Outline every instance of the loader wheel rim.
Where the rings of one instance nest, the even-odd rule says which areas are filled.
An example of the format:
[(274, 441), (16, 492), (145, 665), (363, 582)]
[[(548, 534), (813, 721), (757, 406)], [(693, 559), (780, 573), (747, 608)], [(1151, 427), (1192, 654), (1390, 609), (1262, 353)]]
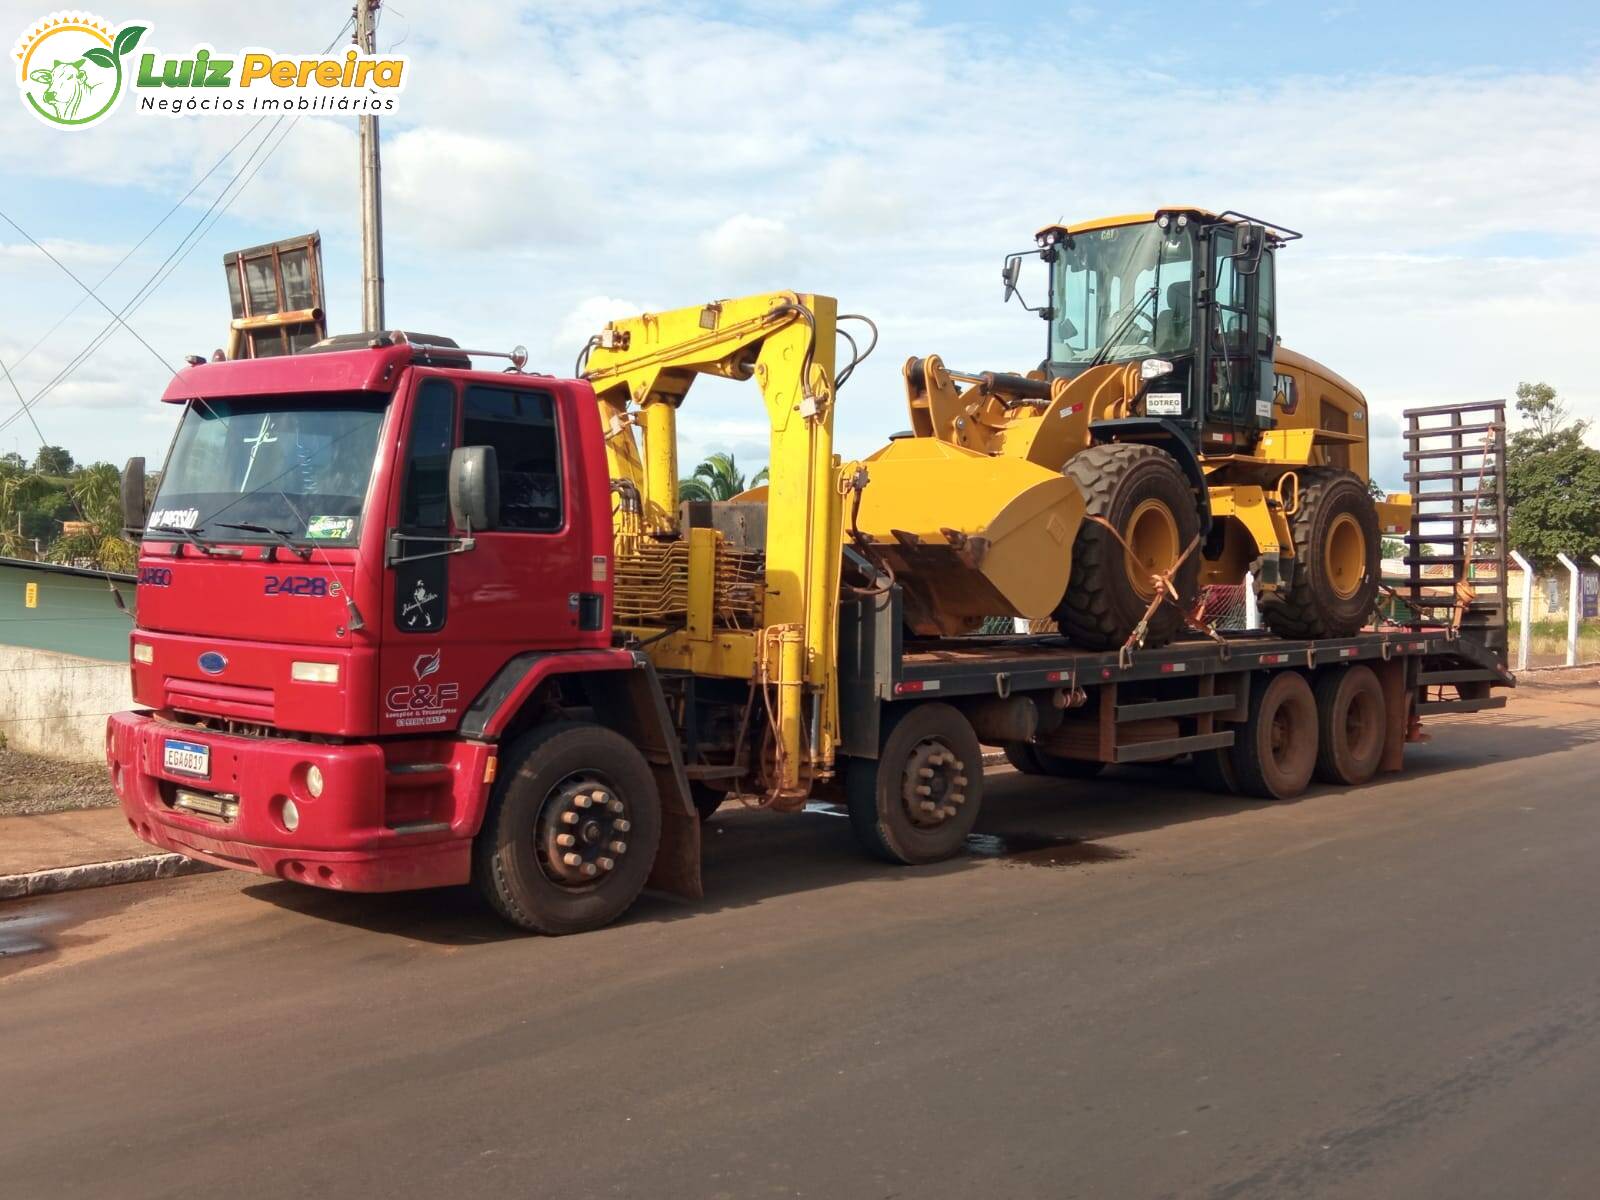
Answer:
[(928, 738), (918, 743), (907, 757), (902, 776), (901, 799), (905, 813), (914, 826), (921, 829), (933, 829), (955, 817), (967, 800), (968, 780), (966, 773), (967, 764), (959, 758), (955, 751), (938, 738)]
[(1330, 585), (1339, 599), (1350, 599), (1358, 593), (1365, 578), (1366, 558), (1366, 540), (1363, 530), (1353, 514), (1340, 512), (1330, 524), (1324, 547), (1324, 558)]
[(1143, 501), (1135, 507), (1126, 524), (1124, 537), (1128, 547), (1124, 555), (1125, 565), (1130, 584), (1139, 595), (1147, 600), (1155, 595), (1157, 586), (1152, 576), (1170, 571), (1179, 554), (1179, 535), (1176, 518), (1164, 502), (1152, 498)]
[(565, 777), (548, 792), (536, 819), (535, 846), (540, 871), (553, 883), (565, 888), (588, 888), (599, 884), (615, 872), (627, 851), (627, 840), (631, 834), (633, 813), (627, 801), (603, 773), (585, 769)]

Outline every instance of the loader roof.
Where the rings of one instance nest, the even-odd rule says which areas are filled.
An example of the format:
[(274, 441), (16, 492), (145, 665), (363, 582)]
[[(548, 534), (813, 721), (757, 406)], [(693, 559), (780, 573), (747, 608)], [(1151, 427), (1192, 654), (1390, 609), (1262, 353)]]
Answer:
[(1155, 220), (1159, 213), (1183, 213), (1209, 220), (1215, 219), (1218, 214), (1210, 210), (1188, 205), (1170, 205), (1147, 212), (1123, 214), (1092, 219), (1070, 224), (1053, 223), (1038, 230), (1039, 235), (1051, 232), (1074, 235), (1084, 232), (1120, 226), (1147, 223)]

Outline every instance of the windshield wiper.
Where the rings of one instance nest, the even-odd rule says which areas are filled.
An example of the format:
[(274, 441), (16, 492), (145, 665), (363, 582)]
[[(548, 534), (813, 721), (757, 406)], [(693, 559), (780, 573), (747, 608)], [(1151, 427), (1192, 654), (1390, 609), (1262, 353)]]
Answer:
[(219, 522), (219, 527), (247, 532), (274, 536), (287, 548), (304, 561), (309, 561), (311, 557), (311, 549), (307, 546), (298, 544), (292, 540), (292, 534), (288, 531), (248, 522), (231, 523)]
[(1090, 360), (1090, 366), (1098, 365), (1106, 359), (1113, 347), (1117, 346), (1121, 337), (1127, 328), (1142, 311), (1146, 303), (1156, 295), (1156, 287), (1154, 285), (1132, 303), (1132, 307), (1114, 328), (1094, 358)]
[(169, 534), (178, 536), (194, 546), (207, 556), (216, 553), (212, 547), (198, 536), (204, 527), (186, 528), (169, 525), (146, 526), (145, 533)]

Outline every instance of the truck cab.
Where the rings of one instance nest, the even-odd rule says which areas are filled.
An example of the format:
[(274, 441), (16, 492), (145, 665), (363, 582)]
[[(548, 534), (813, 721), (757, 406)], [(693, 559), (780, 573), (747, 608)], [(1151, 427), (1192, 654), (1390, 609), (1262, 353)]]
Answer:
[(176, 375), (162, 399), (184, 410), (142, 532), (137, 626), (131, 636), (132, 689), (140, 710), (111, 717), (106, 749), (116, 791), (141, 838), (192, 856), (332, 887), (374, 890), (464, 882), (500, 738), (536, 662), (633, 661), (611, 647), (609, 482), (593, 392), (586, 383), (510, 370), (473, 370), (470, 355), (448, 340), (395, 333), (332, 338), (297, 356), (194, 365)]

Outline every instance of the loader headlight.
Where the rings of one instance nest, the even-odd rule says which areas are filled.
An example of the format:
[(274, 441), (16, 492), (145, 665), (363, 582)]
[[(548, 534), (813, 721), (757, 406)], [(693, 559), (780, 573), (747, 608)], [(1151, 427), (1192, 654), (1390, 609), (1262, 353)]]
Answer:
[(1174, 368), (1173, 363), (1167, 360), (1153, 358), (1144, 360), (1141, 364), (1141, 375), (1143, 379), (1147, 380), (1164, 376), (1171, 373)]

